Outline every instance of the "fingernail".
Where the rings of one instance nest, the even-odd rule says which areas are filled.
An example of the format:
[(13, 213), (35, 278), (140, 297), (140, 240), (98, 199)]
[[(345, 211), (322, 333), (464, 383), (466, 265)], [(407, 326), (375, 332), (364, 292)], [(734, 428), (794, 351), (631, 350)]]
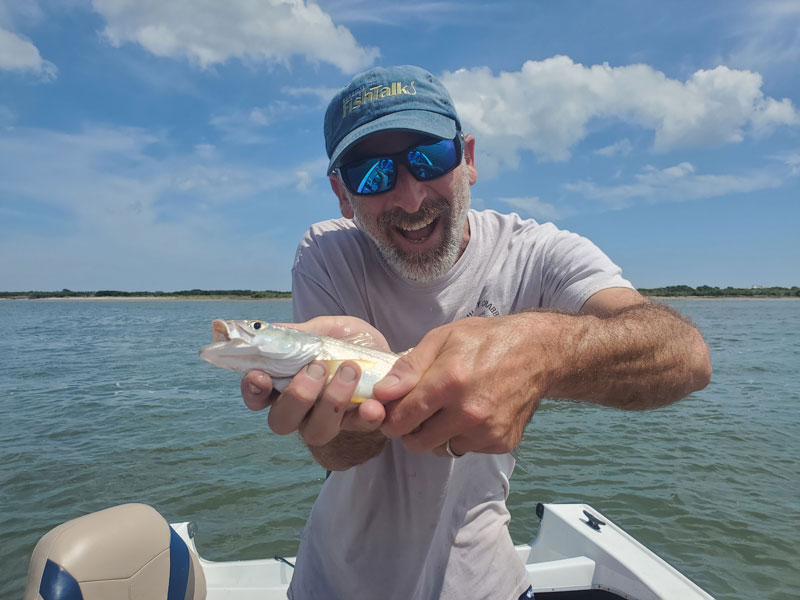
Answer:
[(261, 394), (263, 390), (262, 389), (251, 382), (249, 382), (249, 390), (250, 394), (255, 395)]
[(318, 380), (323, 378), (325, 374), (325, 369), (320, 365), (316, 363), (310, 363), (306, 369), (307, 375), (313, 379)]
[(347, 382), (351, 382), (355, 380), (356, 374), (355, 370), (351, 367), (347, 366), (343, 366), (339, 372), (339, 377), (342, 381)]
[(382, 387), (392, 387), (398, 384), (401, 380), (396, 376), (392, 375), (388, 375), (382, 379), (379, 383)]

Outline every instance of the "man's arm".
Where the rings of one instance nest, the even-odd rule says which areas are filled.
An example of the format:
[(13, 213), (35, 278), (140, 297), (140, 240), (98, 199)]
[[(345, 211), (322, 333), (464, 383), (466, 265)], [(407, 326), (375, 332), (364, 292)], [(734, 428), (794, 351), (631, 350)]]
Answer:
[(698, 330), (680, 314), (667, 306), (648, 302), (636, 291), (623, 288), (612, 288), (596, 293), (581, 308), (581, 327), (576, 328), (567, 347), (576, 349), (561, 357), (568, 365), (545, 393), (549, 397), (591, 401), (616, 408), (633, 410), (655, 408), (674, 402), (706, 386), (711, 378), (711, 365), (707, 347)]
[(368, 432), (342, 431), (332, 440), (328, 443), (320, 446), (307, 445), (312, 455), (319, 464), (330, 471), (342, 471), (358, 465), (377, 455), (382, 451), (388, 440), (379, 430)]
[(539, 310), (491, 319), (464, 319), (433, 330), (410, 353), (401, 358), (384, 381), (375, 387), (376, 397), (386, 405), (387, 416), (380, 430), (389, 437), (403, 436), (407, 449), (418, 452), (435, 449), (440, 455), (447, 440), (455, 452), (507, 453), (517, 445), (541, 398), (548, 397), (587, 401), (624, 409), (645, 409), (666, 405), (708, 385), (711, 371), (708, 350), (696, 328), (670, 308), (650, 303), (635, 291), (622, 288), (612, 288), (593, 295), (578, 314)]

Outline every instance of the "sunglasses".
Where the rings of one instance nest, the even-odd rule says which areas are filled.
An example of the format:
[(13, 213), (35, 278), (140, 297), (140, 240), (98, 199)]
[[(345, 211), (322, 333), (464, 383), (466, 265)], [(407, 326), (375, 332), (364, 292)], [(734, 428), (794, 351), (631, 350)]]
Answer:
[(354, 195), (375, 195), (390, 191), (395, 187), (398, 174), (398, 163), (403, 164), (417, 181), (429, 181), (447, 174), (460, 164), (463, 152), (461, 135), (459, 134), (453, 139), (441, 140), (425, 144), (418, 144), (401, 152), (397, 153), (360, 159), (336, 168), (346, 188)]

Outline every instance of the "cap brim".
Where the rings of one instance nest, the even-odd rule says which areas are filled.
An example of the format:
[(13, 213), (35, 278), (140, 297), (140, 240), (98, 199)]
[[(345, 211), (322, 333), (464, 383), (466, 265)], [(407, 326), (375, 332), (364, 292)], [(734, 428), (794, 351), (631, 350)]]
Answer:
[(333, 171), (340, 157), (363, 138), (377, 132), (391, 130), (400, 130), (417, 132), (443, 139), (452, 139), (456, 136), (457, 130), (456, 123), (451, 118), (437, 113), (421, 110), (407, 110), (393, 113), (371, 121), (352, 131), (340, 141), (332, 153), (328, 167), (327, 175)]

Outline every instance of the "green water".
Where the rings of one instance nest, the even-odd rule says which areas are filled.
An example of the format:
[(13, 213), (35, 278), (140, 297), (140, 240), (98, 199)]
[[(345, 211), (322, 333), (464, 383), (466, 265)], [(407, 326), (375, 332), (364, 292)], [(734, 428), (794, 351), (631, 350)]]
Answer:
[[(211, 339), (210, 322), (215, 317), (290, 320), (291, 306), (287, 301), (118, 301), (0, 301), (0, 538), (4, 567), (0, 573), (0, 598), (21, 598), (30, 554), (38, 538), (57, 523), (115, 504), (134, 501), (152, 504), (170, 521), (195, 520), (199, 526), (198, 546), (205, 557), (216, 560), (294, 555), (301, 529), (324, 476), (296, 438), (271, 435), (264, 414), (246, 410), (238, 393), (239, 376), (202, 363), (196, 351)], [(654, 412), (627, 413), (580, 404), (544, 402), (523, 439), (509, 503), (512, 513), (511, 533), (516, 542), (529, 542), (537, 530), (535, 503), (581, 501), (593, 505), (718, 598), (797, 598), (800, 587), (800, 430), (800, 302), (775, 300), (677, 300), (669, 303), (698, 323), (711, 348), (715, 376), (707, 389), (670, 407)]]

